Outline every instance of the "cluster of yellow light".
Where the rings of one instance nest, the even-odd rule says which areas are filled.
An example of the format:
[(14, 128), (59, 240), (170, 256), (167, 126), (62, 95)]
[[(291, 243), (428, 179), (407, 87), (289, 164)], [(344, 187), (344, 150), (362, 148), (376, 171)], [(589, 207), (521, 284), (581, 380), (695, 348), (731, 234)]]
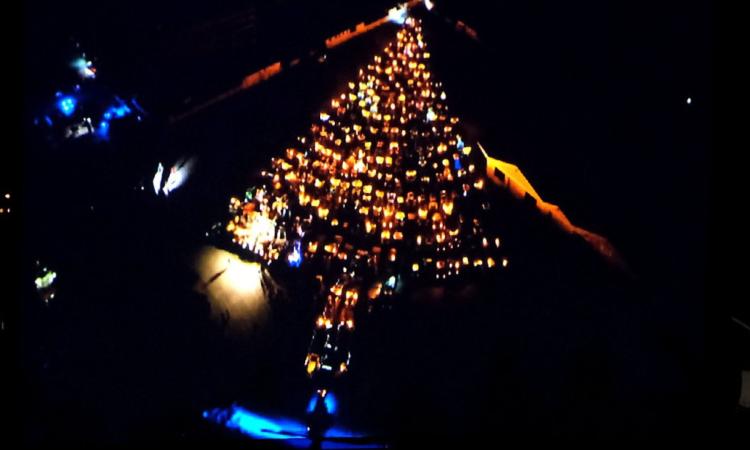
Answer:
[(354, 307), (356, 306), (359, 296), (359, 292), (358, 287), (352, 286), (345, 288), (340, 281), (330, 288), (326, 299), (326, 303), (322, 313), (317, 322), (318, 327), (322, 327), (331, 328), (334, 324), (344, 326), (351, 330), (354, 326)]
[[(406, 26), (399, 31), (395, 43), (391, 43), (364, 68), (360, 69), (358, 80), (349, 82), (348, 89), (330, 102), (330, 107), (319, 114), (320, 122), (311, 126), (311, 140), (300, 138), (300, 142), (313, 144), (307, 149), (288, 148), (284, 158), (272, 160), (273, 172), (269, 173), (272, 189), (257, 196), (258, 212), (242, 210), (241, 220), (229, 226), (238, 242), (270, 260), (277, 258), (286, 242), (285, 236), (275, 236), (257, 245), (258, 234), (245, 230), (257, 224), (252, 214), (259, 212), (277, 225), (277, 219), (286, 213), (290, 198), (332, 227), (341, 228), (373, 238), (334, 252), (325, 255), (347, 261), (351, 252), (363, 249), (370, 254), (374, 245), (382, 245), (391, 254), (388, 247), (409, 240), (404, 231), (413, 223), (420, 232), (411, 242), (416, 242), (423, 252), (429, 247), (436, 252), (460, 248), (464, 235), (460, 232), (462, 218), (455, 218), (457, 196), (466, 196), (472, 189), (483, 190), (484, 180), (467, 159), (471, 151), (469, 146), (456, 146), (460, 138), (453, 130), (459, 118), (449, 116), (447, 108), (442, 102), (446, 97), (424, 64), (429, 57), (419, 24), (410, 18)], [(406, 125), (420, 120), (428, 125), (421, 134)], [(342, 216), (337, 212), (351, 208), (359, 213), (360, 219)], [(438, 268), (450, 274), (459, 273), (448, 260)], [(316, 243), (307, 247), (307, 256), (316, 254)], [(458, 189), (439, 189), (440, 185), (450, 187), (455, 181), (460, 183)], [(425, 143), (414, 148), (413, 142), (425, 136)], [(396, 263), (394, 256), (384, 260)]]
[(268, 196), (264, 190), (259, 189), (253, 201), (243, 202), (236, 198), (230, 200), (229, 210), (233, 215), (233, 219), (229, 221), (226, 228), (232, 235), (234, 242), (256, 254), (268, 262), (278, 259), (282, 248), (286, 243), (286, 234), (284, 228), (277, 226), (276, 219), (286, 213), (288, 206), (285, 196)]
[[(319, 261), (326, 275), (320, 277), (325, 293), (325, 306), (316, 320), (316, 328), (327, 330), (336, 327), (354, 328), (354, 309), (361, 291), (373, 300), (393, 290), (393, 273), (402, 272), (442, 279), (476, 268), (491, 268), (498, 265), (493, 257), (500, 245), (500, 238), (486, 236), (475, 214), (462, 202), (469, 194), (484, 187), (484, 176), (470, 161), (471, 147), (464, 145), (457, 131), (458, 118), (449, 114), (441, 84), (434, 80), (426, 65), (429, 57), (419, 23), (410, 18), (397, 34), (397, 38), (358, 73), (358, 77), (320, 112), (308, 136), (299, 138), (299, 147), (289, 147), (282, 157), (271, 160), (271, 170), (263, 173), (270, 187), (260, 189), (247, 201), (232, 199), (230, 210), (236, 215), (227, 228), (237, 242), (269, 261), (278, 259), (295, 239), (306, 240), (301, 247), (305, 260)], [(321, 366), (319, 356), (309, 355), (306, 364), (311, 374)]]

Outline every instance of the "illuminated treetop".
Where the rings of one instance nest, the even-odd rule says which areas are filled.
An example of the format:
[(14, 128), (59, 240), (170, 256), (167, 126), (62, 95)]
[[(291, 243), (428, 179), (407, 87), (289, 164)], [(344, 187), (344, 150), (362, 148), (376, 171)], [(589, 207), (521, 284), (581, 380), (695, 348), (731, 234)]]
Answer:
[[(371, 62), (359, 70), (357, 79), (348, 83), (348, 89), (333, 98), (304, 137), (297, 138), (300, 146), (286, 149), (284, 156), (271, 159), (271, 169), (263, 172), (266, 183), (249, 192), (244, 200), (233, 198), (229, 207), (234, 216), (227, 227), (235, 242), (269, 263), (283, 258), (291, 267), (307, 263), (318, 269), (325, 303), (315, 326), (337, 335), (354, 328), (354, 308), (361, 296), (369, 302), (390, 294), (405, 277), (425, 277), (441, 280), (472, 271), (508, 265), (501, 253), (501, 239), (487, 230), (482, 219), (486, 175), (473, 161), (477, 153), (461, 137), (458, 118), (450, 115), (441, 83), (433, 79), (428, 67), (430, 56), (419, 21), (409, 17), (391, 42)], [(317, 371), (329, 356), (332, 370), (344, 371), (349, 358), (310, 353), (307, 363), (310, 374)]]

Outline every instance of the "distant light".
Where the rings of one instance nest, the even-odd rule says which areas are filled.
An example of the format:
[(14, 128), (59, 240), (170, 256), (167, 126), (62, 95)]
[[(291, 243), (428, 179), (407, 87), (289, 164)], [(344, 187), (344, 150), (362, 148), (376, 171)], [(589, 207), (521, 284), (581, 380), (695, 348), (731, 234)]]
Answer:
[(396, 277), (392, 275), (393, 276), (390, 276), (386, 282), (386, 286), (392, 289), (394, 289), (396, 284)]
[(400, 25), (404, 24), (408, 16), (408, 12), (407, 5), (405, 4), (400, 6), (392, 8), (388, 11), (388, 18), (391, 22), (396, 23)]
[(107, 109), (104, 113), (104, 117), (106, 120), (110, 120), (114, 117), (115, 118), (122, 118), (133, 112), (125, 103), (122, 103), (118, 106), (112, 106)]
[(287, 260), (290, 267), (299, 267), (302, 261), (301, 244), (300, 240), (298, 239), (294, 241), (292, 250), (289, 254)]
[(6, 193), (5, 196), (6, 199), (10, 199), (11, 195), (10, 193)]
[(69, 117), (74, 113), (76, 106), (77, 102), (75, 98), (71, 96), (65, 96), (59, 100), (57, 104), (58, 108), (64, 115)]
[(131, 104), (139, 111), (144, 114), (146, 114), (146, 112), (137, 101), (135, 98), (132, 98), (131, 100)]
[(172, 167), (162, 190), (166, 196), (172, 191), (176, 189), (182, 185), (190, 174), (195, 159), (191, 159), (186, 162), (179, 162)]
[(77, 58), (71, 64), (74, 68), (79, 69), (82, 67), (86, 67), (86, 63), (85, 59), (81, 58)]
[(692, 102), (692, 101), (691, 97), (687, 97), (686, 102), (689, 106)]
[(429, 11), (433, 9), (434, 7), (434, 2), (433, 2), (429, 0), (424, 0), (424, 4), (426, 9)]
[(160, 190), (164, 167), (159, 161), (158, 165), (157, 170), (152, 181), (153, 187), (156, 195), (158, 196)]
[(96, 70), (93, 66), (92, 62), (85, 59), (81, 57), (82, 58), (78, 58), (71, 63), (71, 66), (76, 69), (81, 77), (85, 79), (91, 78), (95, 78), (95, 74)]
[(35, 280), (35, 285), (38, 290), (45, 289), (51, 286), (55, 279), (57, 275), (54, 271), (48, 271), (41, 277), (37, 277)]
[(101, 122), (100, 121), (99, 127), (97, 131), (97, 133), (101, 138), (106, 139), (108, 138), (109, 132), (109, 124), (106, 120)]
[(431, 107), (428, 110), (426, 117), (428, 121), (433, 121), (437, 119), (437, 115)]

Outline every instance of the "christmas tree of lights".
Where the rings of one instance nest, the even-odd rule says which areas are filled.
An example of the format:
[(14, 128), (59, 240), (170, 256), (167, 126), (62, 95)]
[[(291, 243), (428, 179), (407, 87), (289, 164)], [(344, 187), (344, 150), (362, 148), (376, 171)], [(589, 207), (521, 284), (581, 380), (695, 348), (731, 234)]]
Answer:
[(355, 327), (355, 307), (362, 302), (374, 303), (393, 295), (398, 286), (409, 278), (446, 279), (481, 270), (495, 270), (509, 264), (502, 250), (500, 237), (487, 231), (482, 217), (487, 174), (472, 161), (477, 158), (460, 134), (458, 118), (450, 115), (441, 83), (434, 80), (428, 68), (429, 54), (418, 19), (408, 17), (390, 44), (359, 72), (356, 80), (348, 83), (348, 89), (333, 98), (306, 135), (298, 138), (298, 146), (286, 149), (284, 156), (272, 159), (270, 170), (262, 172), (265, 182), (247, 193), (244, 199), (232, 198), (229, 207), (233, 216), (226, 227), (235, 242), (269, 264), (285, 263), (294, 268), (306, 263), (318, 272), (322, 300), (305, 366), (309, 376), (319, 380), (347, 372), (350, 356), (346, 343)]

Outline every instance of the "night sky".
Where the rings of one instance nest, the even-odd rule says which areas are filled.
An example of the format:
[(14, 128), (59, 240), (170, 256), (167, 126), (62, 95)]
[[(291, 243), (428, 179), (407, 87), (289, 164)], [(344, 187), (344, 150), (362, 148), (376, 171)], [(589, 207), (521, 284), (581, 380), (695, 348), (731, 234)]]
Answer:
[[(352, 371), (340, 387), (340, 422), (399, 443), (420, 439), (464, 441), (487, 437), (500, 446), (512, 437), (594, 438), (688, 436), (705, 426), (706, 318), (712, 140), (712, 7), (707, 2), (579, 1), (488, 2), (436, 1), (438, 15), (421, 13), (435, 77), (444, 83), (450, 108), (462, 119), (471, 141), (480, 141), (492, 156), (517, 164), (545, 200), (559, 205), (572, 222), (608, 237), (630, 266), (633, 278), (608, 266), (598, 255), (508, 196), (499, 195), (492, 211), (511, 251), (511, 269), (499, 275), (448, 284), (442, 288), (415, 286), (392, 308), (363, 317), (354, 345)], [(307, 128), (320, 109), (396, 31), (392, 23), (327, 52), (324, 64), (310, 58), (265, 83), (173, 124), (169, 119), (238, 84), (245, 75), (278, 60), (286, 61), (321, 48), (324, 37), (383, 16), (391, 2), (296, 1), (134, 2), (27, 2), (24, 18), (22, 152), (18, 165), (4, 167), (1, 189), (12, 189), (17, 213), (6, 221), (17, 235), (17, 300), (2, 312), (14, 342), (10, 347), (19, 376), (18, 432), (24, 445), (56, 445), (62, 442), (109, 446), (144, 442), (254, 444), (201, 419), (201, 411), (235, 402), (260, 410), (299, 416), (308, 394), (303, 362), (314, 318), (304, 277), (282, 271), (273, 277), (287, 288), (266, 321), (242, 336), (229, 335), (210, 317), (207, 299), (196, 292), (192, 262), (212, 224), (226, 220), (228, 197), (241, 194), (263, 167)], [(149, 113), (141, 124), (116, 127), (109, 142), (49, 145), (30, 122), (55, 94), (76, 81), (68, 65), (77, 41), (99, 69), (96, 82), (123, 96), (135, 96)], [(195, 155), (197, 167), (184, 186), (167, 199), (154, 197), (149, 183), (157, 164)], [(57, 297), (46, 307), (34, 289), (34, 261), (42, 260), (58, 272)], [(731, 405), (739, 387), (728, 371), (714, 402)], [(479, 43), (456, 31), (444, 18), (463, 21), (478, 32)]]

